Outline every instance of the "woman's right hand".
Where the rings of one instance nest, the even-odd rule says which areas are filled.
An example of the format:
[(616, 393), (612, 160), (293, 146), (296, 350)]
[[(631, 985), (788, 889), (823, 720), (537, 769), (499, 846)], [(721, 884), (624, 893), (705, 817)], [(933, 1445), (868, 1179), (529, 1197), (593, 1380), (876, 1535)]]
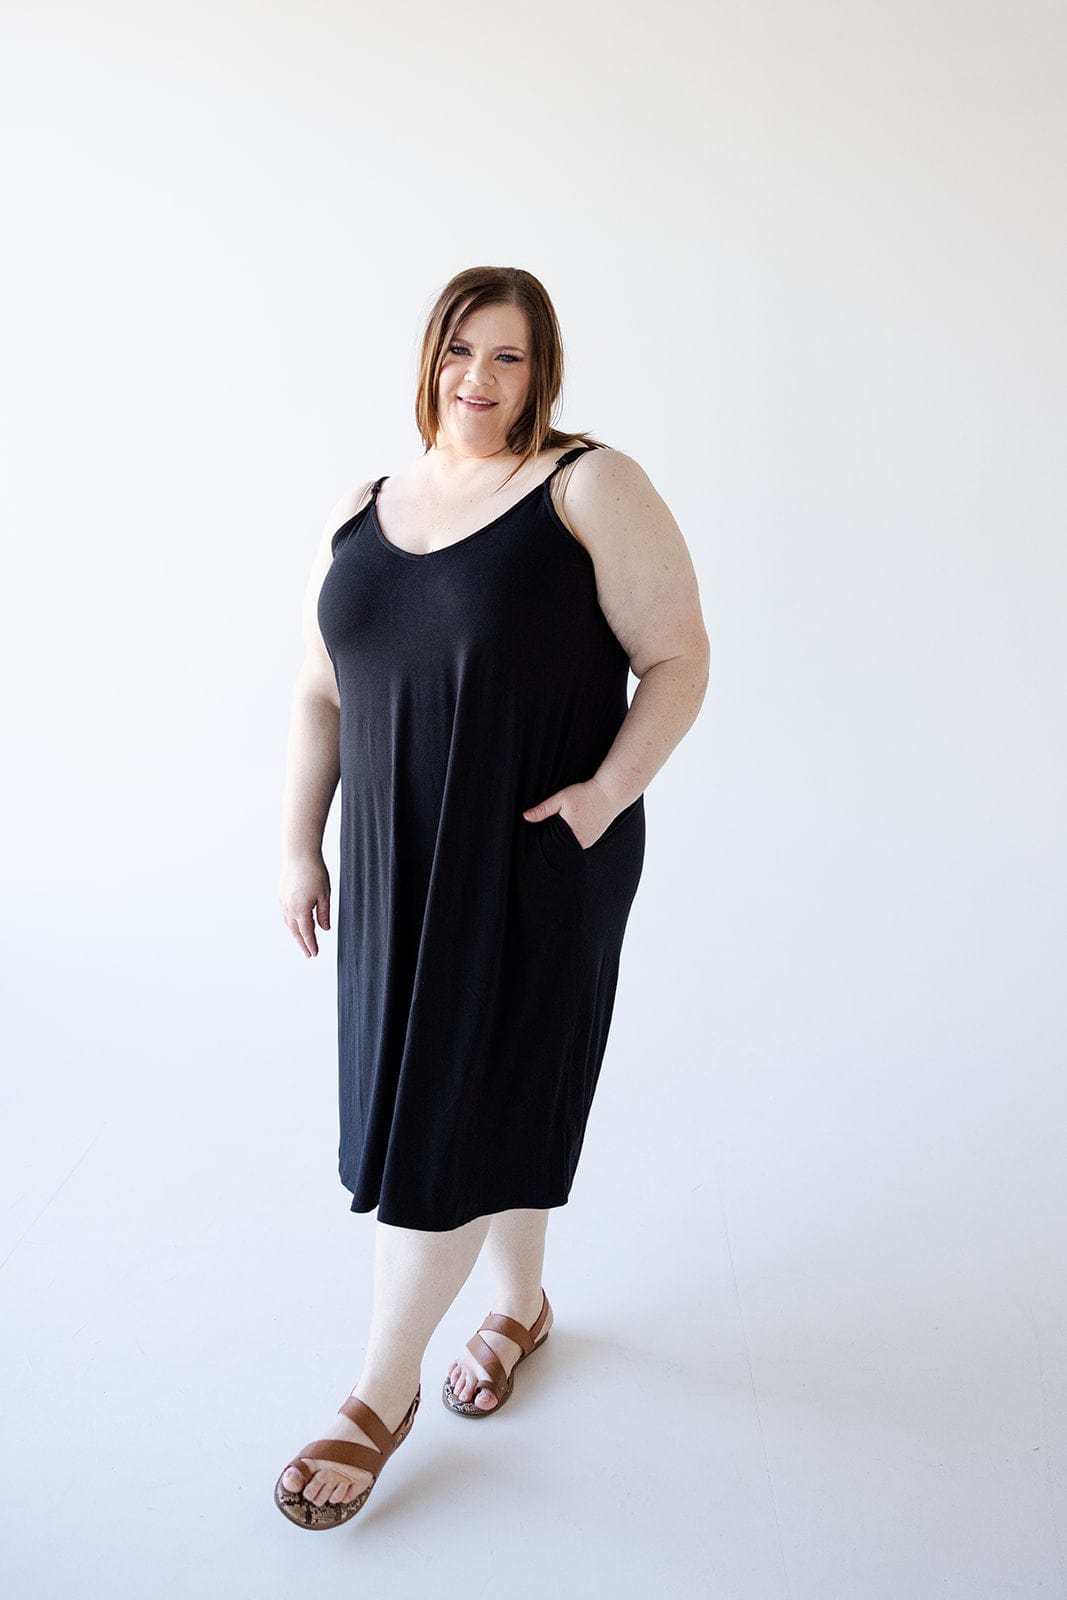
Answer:
[(320, 852), (304, 856), (288, 856), (284, 857), (279, 890), (279, 902), (285, 922), (307, 957), (319, 954), (313, 913), (317, 913), (319, 927), (327, 931), (330, 927), (330, 879), (323, 857)]

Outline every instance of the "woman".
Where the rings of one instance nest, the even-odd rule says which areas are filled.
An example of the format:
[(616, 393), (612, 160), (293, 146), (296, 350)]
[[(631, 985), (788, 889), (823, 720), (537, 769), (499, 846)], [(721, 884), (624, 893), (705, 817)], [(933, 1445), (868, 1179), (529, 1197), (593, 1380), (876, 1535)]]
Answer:
[[(562, 346), (554, 311), (541, 283), (521, 269), (475, 268), (457, 275), (440, 293), (423, 336), (416, 415), (426, 452), (401, 474), (361, 485), (329, 515), (305, 596), (307, 653), (294, 692), (284, 808), (283, 918), (307, 956), (318, 954), (316, 927), (330, 928), (330, 884), (320, 845), (338, 780), (342, 791), (338, 956), (340, 1174), (357, 1213), (377, 1208), (372, 1319), (363, 1373), (340, 1411), (277, 1479), (275, 1503), (299, 1527), (334, 1527), (356, 1513), (415, 1418), (425, 1346), (485, 1246), (496, 1282), (494, 1309), (446, 1374), (442, 1399), (456, 1415), (485, 1418), (509, 1398), (515, 1365), (547, 1338), (553, 1316), (541, 1283), (548, 1210), (567, 1202), (606, 1042), (626, 921), (643, 866), (645, 788), (694, 720), (706, 690), (709, 650), (692, 562), (674, 519), (635, 460), (584, 435), (563, 435), (549, 421), (562, 381)], [(628, 707), (629, 671), (641, 680)]]

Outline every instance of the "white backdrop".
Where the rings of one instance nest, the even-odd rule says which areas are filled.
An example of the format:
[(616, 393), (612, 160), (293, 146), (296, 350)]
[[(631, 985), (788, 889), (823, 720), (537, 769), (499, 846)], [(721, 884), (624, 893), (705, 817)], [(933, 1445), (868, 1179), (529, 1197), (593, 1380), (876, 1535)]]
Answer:
[[(25, 1595), (141, 1593), (265, 1596), (358, 1559), (395, 1596), (470, 1594), (502, 1581), (516, 1599), (610, 1583), (615, 1593), (805, 1598), (1065, 1592), (1064, 817), (1065, 13), (1062, 4), (754, 0), (666, 6), (341, 5), (4, 3), (3, 14), (5, 812), (3, 1321), (8, 1515), (0, 1567)], [(269, 1504), (275, 1473), (354, 1383), (369, 1304), (373, 1218), (352, 1216), (336, 1175), (335, 942), (308, 963), (282, 925), (276, 901), (283, 760), (304, 582), (328, 510), (343, 491), (419, 455), (412, 393), (421, 319), (448, 276), (475, 263), (522, 265), (543, 280), (560, 314), (568, 363), (560, 426), (588, 430), (638, 459), (677, 517), (697, 565), (713, 658), (701, 718), (648, 789), (645, 874), (631, 915), (612, 1036), (575, 1189), (550, 1226), (545, 1278), (559, 1323), (555, 1367), (506, 1437), (458, 1439), (436, 1398), (441, 1375), (485, 1308), (480, 1266), (430, 1348), (419, 1427), (356, 1524), (309, 1554)], [(553, 1529), (552, 1557), (534, 1559), (528, 1495)]]

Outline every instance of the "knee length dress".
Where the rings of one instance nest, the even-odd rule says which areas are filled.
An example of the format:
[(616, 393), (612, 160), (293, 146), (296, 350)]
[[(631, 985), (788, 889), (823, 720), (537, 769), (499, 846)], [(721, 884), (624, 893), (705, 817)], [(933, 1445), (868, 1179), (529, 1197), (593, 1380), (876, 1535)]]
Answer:
[(318, 625), (335, 670), (340, 698), (340, 868), (336, 897), (340, 1174), (355, 1213), (376, 1209), (381, 1223), (438, 1232), (504, 1209), (557, 1207), (568, 1201), (608, 1037), (625, 927), (640, 878), (646, 841), (643, 795), (625, 807), (587, 849), (559, 814), (531, 823), (521, 813), (564, 786), (593, 777), (627, 713), (628, 658), (598, 604), (593, 559), (558, 517), (549, 494), (554, 473), (593, 445), (565, 452), (547, 479), (485, 526), (454, 544), (419, 556), (386, 540), (376, 513), (379, 477), (365, 506), (337, 530), (318, 602)]

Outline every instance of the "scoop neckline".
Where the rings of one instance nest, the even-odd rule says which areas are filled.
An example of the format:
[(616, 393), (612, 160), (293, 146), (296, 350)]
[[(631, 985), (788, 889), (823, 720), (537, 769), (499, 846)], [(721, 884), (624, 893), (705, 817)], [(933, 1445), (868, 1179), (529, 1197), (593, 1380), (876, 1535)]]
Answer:
[[(409, 551), (392, 543), (384, 533), (377, 511), (377, 492), (368, 505), (378, 541), (389, 551), (396, 555), (409, 560), (422, 561), (435, 556), (442, 556), (493, 530), (535, 495), (548, 489), (549, 484), (564, 458), (557, 459), (548, 475), (515, 502), (488, 523), (446, 546), (424, 552)], [(378, 484), (378, 493), (385, 478)], [(564, 456), (572, 452), (566, 451)]]

